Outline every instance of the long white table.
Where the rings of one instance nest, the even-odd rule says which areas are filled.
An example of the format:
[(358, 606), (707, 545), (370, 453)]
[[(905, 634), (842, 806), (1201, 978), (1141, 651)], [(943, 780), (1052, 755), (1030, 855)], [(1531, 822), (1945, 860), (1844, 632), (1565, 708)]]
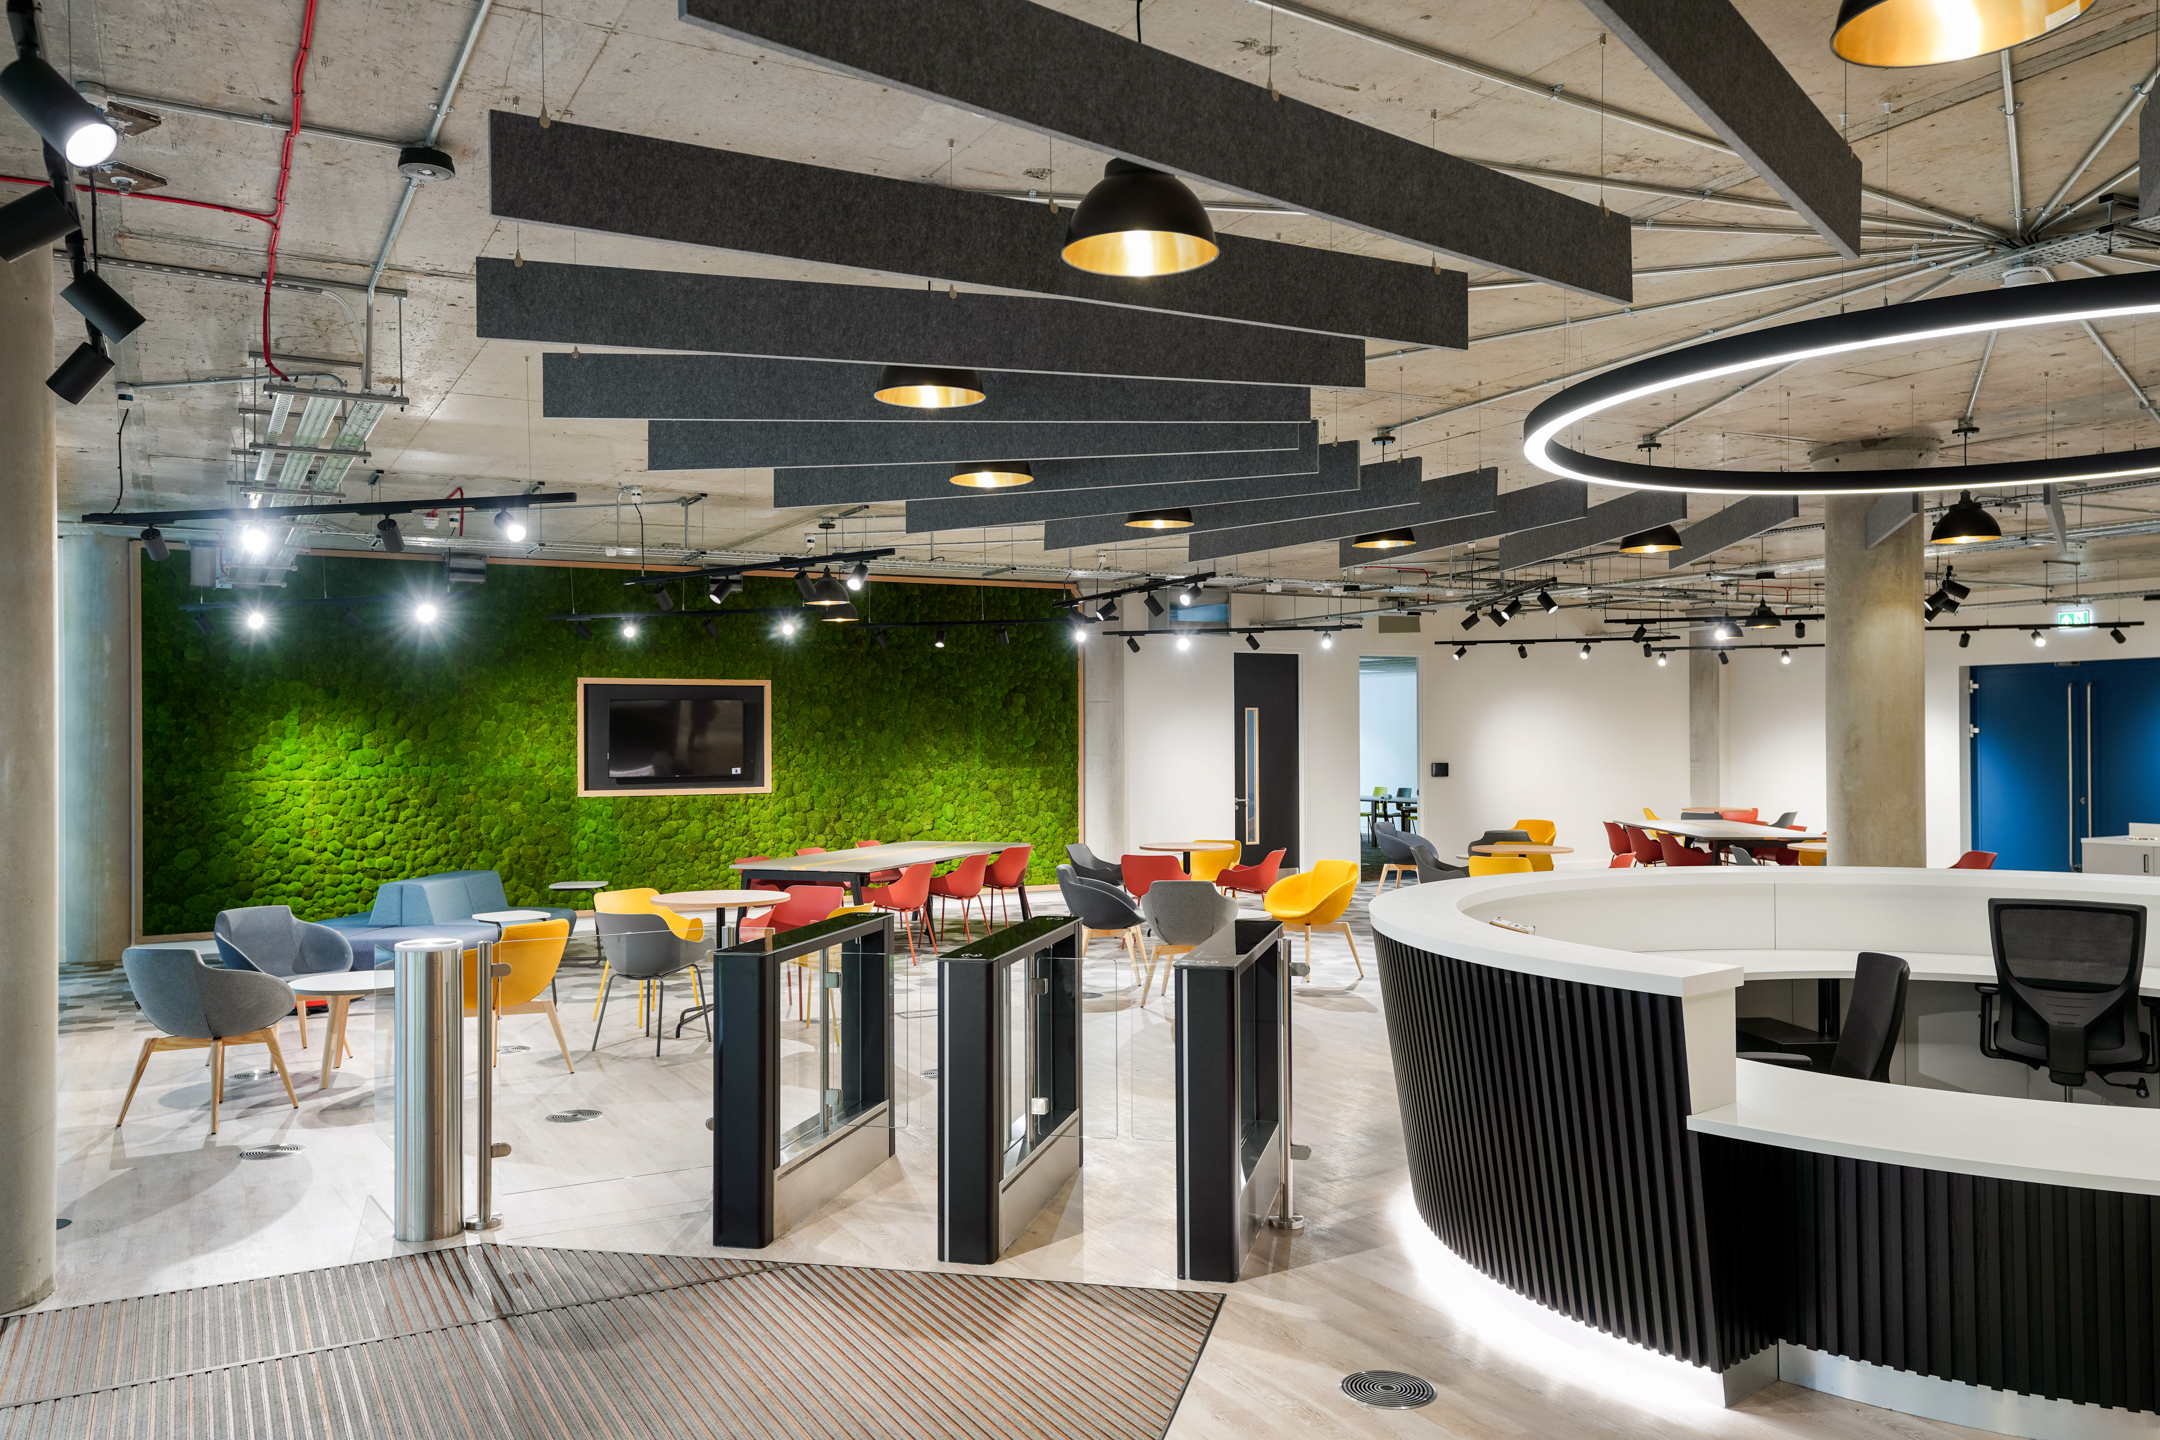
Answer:
[(1744, 844), (1750, 848), (1786, 845), (1802, 841), (1818, 841), (1825, 838), (1823, 833), (1726, 820), (1646, 820), (1640, 828), (1710, 841), (1719, 846), (1732, 843)]
[[(775, 857), (746, 864), (738, 859), (735, 867), (746, 883), (756, 879), (768, 879), (780, 884), (823, 883), (847, 887), (854, 903), (861, 903), (866, 877), (875, 872), (902, 869), (925, 862), (940, 863), (979, 854), (994, 856), (1021, 841), (960, 842), (923, 840), (831, 850), (809, 855)], [(1019, 891), (1023, 919), (1032, 917), (1024, 884)]]

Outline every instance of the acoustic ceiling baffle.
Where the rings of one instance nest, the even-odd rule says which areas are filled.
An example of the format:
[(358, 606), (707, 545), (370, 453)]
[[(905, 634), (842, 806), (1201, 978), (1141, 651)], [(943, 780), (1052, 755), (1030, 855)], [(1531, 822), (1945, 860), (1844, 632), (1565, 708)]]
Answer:
[[(1295, 497), (1242, 501), (1195, 509), (1193, 531), (1197, 534), (1232, 527), (1363, 512), (1413, 503), (1418, 499), (1422, 460), (1413, 458), (1360, 467), (1357, 488)], [(1101, 515), (1079, 519), (1054, 521), (1045, 525), (1043, 545), (1046, 550), (1110, 543), (1116, 539), (1120, 521), (1116, 515)], [(1241, 548), (1226, 553), (1243, 553)]]
[[(1349, 537), (1353, 548), (1358, 535), (1493, 514), (1496, 506), (1497, 467), (1488, 467), (1420, 483), (1413, 504), (1348, 514), (1215, 530), (1192, 535), (1188, 547), (1188, 563)], [(1376, 563), (1387, 557), (1361, 550), (1362, 563)], [(1396, 548), (1415, 547), (1414, 533), (1408, 545)]]
[(1173, 507), (1218, 506), (1251, 499), (1311, 495), (1355, 490), (1358, 485), (1357, 442), (1343, 442), (1321, 447), (1318, 468), (1299, 474), (1087, 489), (1041, 490), (1032, 485), (1027, 493), (977, 497), (947, 495), (907, 501), (906, 528), (911, 533), (1037, 523), (1095, 516), (1120, 516), (1134, 510)]
[(937, 293), (884, 286), (858, 286), (560, 264), (481, 257), (475, 263), (475, 334), (482, 339), (868, 363), (965, 366), (979, 369), (1289, 386), (1363, 388), (1366, 345), (1354, 338), (1027, 296)]
[(923, 421), (904, 425), (761, 422), (648, 421), (647, 468), (652, 471), (821, 465), (870, 465), (1022, 458), (1029, 459), (1236, 451), (1295, 452), (1304, 427), (1294, 424), (985, 424)]
[[(490, 117), (491, 213), (502, 218), (822, 264), (1139, 309), (1458, 349), (1468, 343), (1467, 277), (1459, 271), (1235, 235), (1220, 235), (1221, 259), (1201, 269), (1144, 284), (1078, 269), (1059, 258), (1073, 214), (994, 195), (768, 158), (697, 145), (495, 112)], [(773, 197), (773, 203), (745, 204), (744, 196)]]
[(1790, 496), (1757, 496), (1735, 500), (1719, 511), (1692, 525), (1682, 535), (1682, 549), (1668, 553), (1668, 569), (1678, 569), (1725, 548), (1755, 537), (1797, 517), (1798, 498)]
[(571, 354), (553, 351), (543, 356), (543, 412), (549, 418), (979, 423), (984, 422), (1302, 422), (1311, 416), (1310, 392), (1300, 387), (1147, 380), (1024, 372), (978, 372), (987, 398), (964, 408), (921, 410), (889, 406), (871, 395), (887, 367), (865, 364), (698, 354)]
[[(1318, 467), (1317, 424), (1302, 425), (1299, 447), (1292, 455), (1280, 451), (1036, 461), (1032, 493), (1129, 487), (1276, 476), (1314, 476)], [(773, 497), (775, 508), (786, 508), (951, 497), (949, 464), (781, 468), (774, 471)], [(1342, 488), (1355, 484), (1354, 471)]]
[[(1516, 530), (1557, 524), (1584, 515), (1587, 510), (1587, 487), (1576, 481), (1555, 481), (1498, 494), (1492, 514), (1412, 526), (1417, 543), (1409, 549), (1392, 552), (1390, 558), (1495, 538)], [(1344, 568), (1371, 563), (1371, 557), (1346, 538), (1339, 545), (1340, 563)]]
[(898, 27), (885, 0), (828, 0), (816, 5), (774, 5), (762, 0), (681, 0), (682, 18), (759, 46), (1138, 163), (1262, 198), (1408, 245), (1623, 303), (1633, 298), (1628, 217), (1495, 171), (1111, 32), (1031, 0), (919, 0)]
[(1638, 491), (1590, 508), (1582, 518), (1544, 527), (1512, 533), (1502, 538), (1498, 564), (1503, 571), (1526, 567), (1652, 526), (1685, 520), (1687, 512), (1685, 492)]
[(1665, 0), (1584, 0), (1585, 5), (1839, 253), (1851, 259), (1860, 255), (1861, 163), (1840, 133), (1729, 0), (1694, 0), (1682, 7)]

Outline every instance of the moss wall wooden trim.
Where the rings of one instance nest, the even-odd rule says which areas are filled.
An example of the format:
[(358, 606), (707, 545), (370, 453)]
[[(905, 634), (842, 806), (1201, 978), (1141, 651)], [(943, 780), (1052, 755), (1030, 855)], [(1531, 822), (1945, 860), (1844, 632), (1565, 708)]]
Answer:
[[(733, 858), (869, 840), (1015, 838), (1035, 845), (1028, 880), (1046, 884), (1079, 826), (1079, 666), (1065, 625), (1019, 625), (1006, 646), (992, 627), (957, 627), (938, 651), (924, 632), (889, 631), (884, 652), (857, 626), (809, 624), (790, 642), (771, 633), (770, 617), (719, 621), (716, 640), (692, 620), (655, 621), (632, 643), (599, 625), (591, 642), (544, 615), (623, 602), (619, 572), (490, 565), (486, 584), (443, 588), (441, 567), (304, 555), (286, 590), (263, 599), (396, 596), (346, 615), (335, 605), (271, 609), (268, 629), (251, 637), (233, 612), (215, 612), (205, 637), (178, 605), (237, 597), (191, 590), (186, 564), (140, 562), (143, 932), (207, 931), (220, 908), (284, 903), (311, 920), (364, 911), (382, 881), (465, 867), (499, 869), (512, 904), (546, 903), (549, 881), (587, 877), (666, 891), (734, 884)], [(771, 678), (776, 790), (767, 796), (576, 798), (574, 680), (654, 674)], [(856, 603), (870, 621), (1024, 619), (1052, 616), (1062, 589), (872, 583)], [(793, 604), (792, 582), (755, 578), (730, 607)], [(433, 629), (418, 626), (403, 598), (429, 596), (445, 609)]]

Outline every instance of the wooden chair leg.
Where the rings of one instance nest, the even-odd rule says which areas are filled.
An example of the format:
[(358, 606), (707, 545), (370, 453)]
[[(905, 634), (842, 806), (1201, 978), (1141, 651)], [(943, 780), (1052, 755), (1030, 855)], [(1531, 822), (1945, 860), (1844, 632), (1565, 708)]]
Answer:
[(304, 1052), (308, 1047), (307, 1024), (307, 1010), (310, 1002), (308, 996), (297, 997), (295, 1012), (300, 1043)]
[(603, 985), (602, 996), (596, 997), (595, 1010), (595, 1018), (597, 1024), (605, 994), (606, 986), (610, 971), (610, 962), (603, 951), (603, 963), (600, 975)]
[(1362, 963), (1355, 945), (1354, 936), (1348, 921), (1338, 921), (1333, 928), (1339, 928), (1344, 935), (1350, 949), (1360, 977), (1365, 978)]
[(574, 1074), (574, 1063), (568, 1050), (565, 1036), (560, 1021), (555, 1002), (551, 999), (544, 1002), (545, 1012), (549, 1020), (569, 1072)]
[(293, 1108), (298, 1109), (297, 1097), (273, 1026), (265, 1029), (262, 1033), (274, 1066), (283, 1081)]
[(153, 1036), (144, 1041), (136, 1068), (121, 1109), (115, 1123), (116, 1130), (121, 1126), (147, 1066), (148, 1061), (156, 1046), (158, 1037)]
[(218, 1130), (219, 1108), (221, 1104), (224, 1078), (224, 1053), (225, 1041), (218, 1039), (211, 1042), (210, 1064), (212, 1071), (212, 1112), (210, 1132), (214, 1136)]

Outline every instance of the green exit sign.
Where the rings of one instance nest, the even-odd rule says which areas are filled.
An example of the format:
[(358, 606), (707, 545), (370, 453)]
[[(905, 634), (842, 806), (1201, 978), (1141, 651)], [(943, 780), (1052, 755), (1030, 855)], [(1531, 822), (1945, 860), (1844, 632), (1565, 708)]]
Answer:
[(2057, 611), (2056, 624), (2059, 628), (2073, 629), (2089, 629), (2094, 627), (2094, 611), (2089, 608), (2062, 608)]

